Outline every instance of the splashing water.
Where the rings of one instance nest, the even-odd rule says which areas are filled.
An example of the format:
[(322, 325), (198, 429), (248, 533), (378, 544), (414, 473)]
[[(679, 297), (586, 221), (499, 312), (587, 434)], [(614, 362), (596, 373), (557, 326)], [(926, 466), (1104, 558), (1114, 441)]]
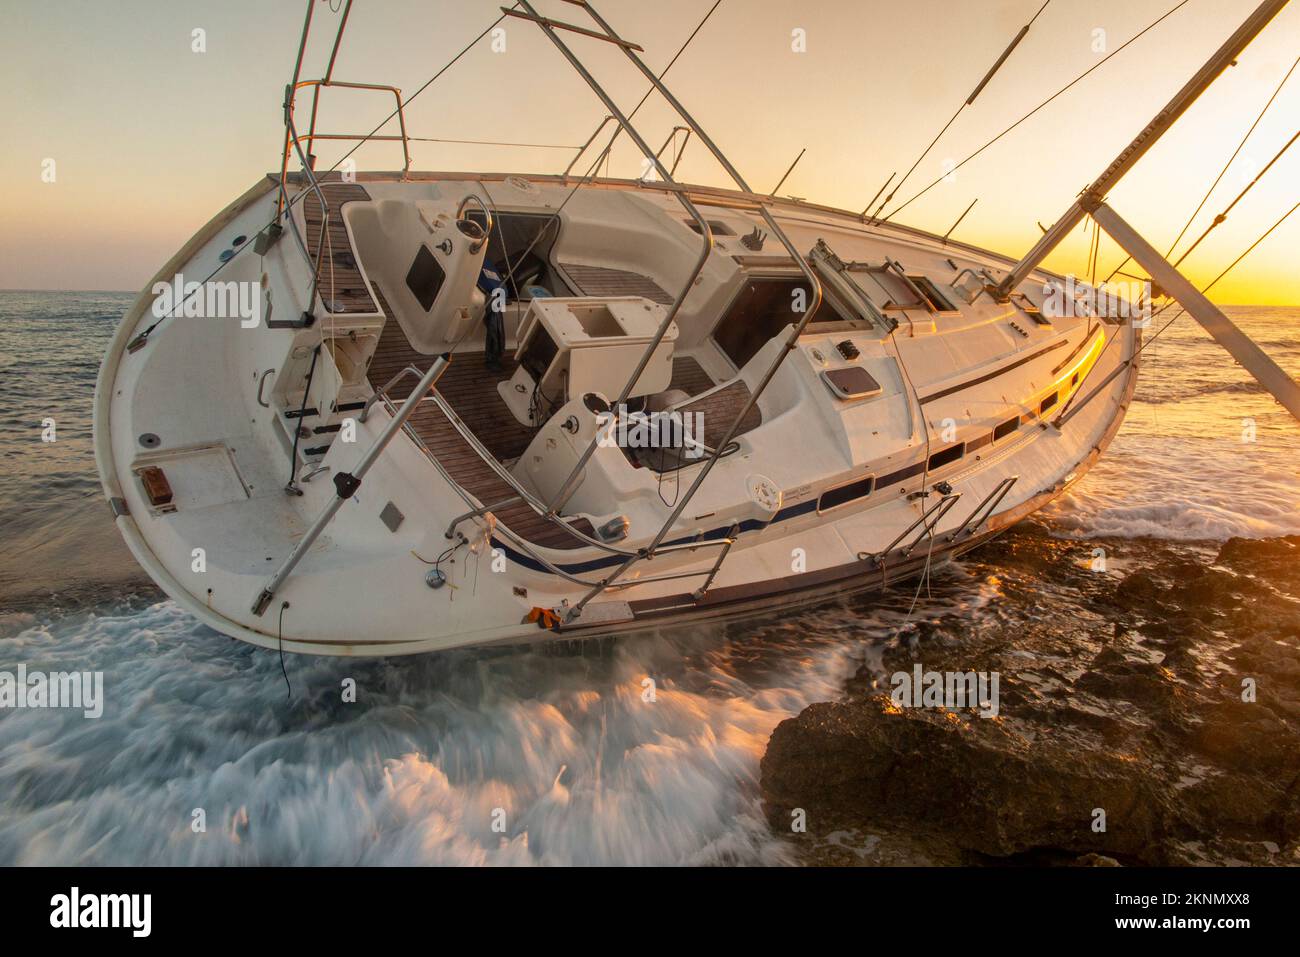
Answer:
[[(0, 442), (14, 489), (0, 504), (6, 547), (0, 566), (0, 670), (103, 671), (106, 701), (102, 718), (90, 720), (73, 710), (0, 710), (0, 864), (717, 864), (788, 864), (791, 852), (762, 816), (757, 790), (758, 764), (775, 724), (815, 701), (837, 698), (849, 676), (903, 626), (914, 593), (911, 585), (877, 599), (852, 597), (765, 621), (692, 628), (621, 640), (601, 657), (554, 657), (539, 650), (467, 651), (375, 661), (292, 656), (286, 660), (293, 696), (287, 699), (278, 656), (222, 637), (162, 601), (129, 559), (102, 505), (90, 450), (90, 401), (99, 358), (129, 295), (0, 293)], [(1048, 513), (1059, 535), (1206, 539), (1300, 532), (1300, 459), (1292, 423), (1185, 319), (1156, 344), (1125, 428), (1100, 467)], [(958, 567), (942, 574), (917, 605), (916, 617), (983, 616), (996, 596), (998, 616), (1034, 615)], [(1296, 312), (1257, 310), (1232, 313), (1287, 369), (1300, 372)], [(42, 419), (57, 418), (59, 442), (39, 442)], [(1254, 443), (1243, 443), (1243, 418), (1255, 422)], [(348, 681), (355, 682), (356, 703), (343, 700)]]

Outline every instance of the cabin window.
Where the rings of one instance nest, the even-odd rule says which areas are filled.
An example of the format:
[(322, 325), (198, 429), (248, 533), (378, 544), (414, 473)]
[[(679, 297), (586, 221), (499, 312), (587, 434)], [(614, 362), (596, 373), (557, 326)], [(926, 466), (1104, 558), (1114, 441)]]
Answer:
[(932, 313), (939, 314), (960, 314), (960, 310), (942, 293), (937, 284), (925, 276), (916, 275), (908, 277), (917, 288), (928, 303)]
[(874, 477), (868, 477), (864, 479), (854, 481), (823, 492), (818, 500), (818, 512), (823, 512), (862, 498), (869, 496), (874, 489)]
[[(727, 224), (719, 220), (707, 220), (710, 229), (714, 236), (732, 236), (736, 235), (735, 231)], [(698, 222), (693, 219), (689, 219), (684, 221), (686, 225), (698, 234), (703, 234)]]
[(960, 459), (965, 455), (965, 443), (958, 444), (936, 452), (930, 456), (928, 468), (933, 471)]
[(1057, 404), (1058, 398), (1058, 393), (1052, 393), (1043, 399), (1041, 403), (1039, 413), (1040, 415), (1044, 414), (1050, 409)]
[(993, 439), (995, 442), (1018, 430), (1020, 423), (1020, 416), (1015, 416), (996, 426), (993, 432)]
[(446, 278), (446, 273), (427, 247), (422, 243), (407, 274), (406, 283), (409, 289), (426, 312), (431, 309)]
[[(802, 318), (795, 310), (796, 301), (811, 302), (812, 296), (810, 285), (801, 277), (750, 277), (714, 329), (713, 339), (738, 370), (742, 368), (762, 347), (788, 327)], [(810, 319), (810, 323), (846, 321), (824, 297), (818, 312)]]

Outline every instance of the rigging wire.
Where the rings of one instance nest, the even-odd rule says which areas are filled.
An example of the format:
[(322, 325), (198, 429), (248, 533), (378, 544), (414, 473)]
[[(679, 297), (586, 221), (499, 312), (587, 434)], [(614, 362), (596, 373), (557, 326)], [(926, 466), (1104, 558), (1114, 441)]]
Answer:
[[(1243, 260), (1300, 207), (1298, 202), (1271, 226), (1213, 280), (1199, 291), (1203, 294), (1207, 292)], [(1107, 341), (1101, 353), (1083, 378), (1074, 394), (1062, 408), (1058, 419), (1064, 416), (1075, 403), (1075, 399), (1082, 393), (1082, 386), (1099, 366), (1113, 343), (1120, 340), (1118, 334)], [(1169, 320), (1153, 335), (1145, 340), (1131, 358), (1136, 359), (1153, 343), (1179, 318), (1186, 313), (1186, 309), (1180, 307), (1180, 311)], [(1148, 322), (1158, 318), (1175, 305), (1177, 301), (1172, 299), (1153, 312)], [(1085, 402), (1093, 398), (1089, 396)]]
[[(902, 352), (897, 343), (894, 329), (890, 329), (889, 335), (904, 379), (917, 405), (925, 440), (925, 463), (921, 479), (921, 508), (923, 523), (926, 515), (926, 506), (925, 499), (928, 495), (928, 479), (931, 451), (931, 435), (919, 394), (912, 381)], [(938, 523), (937, 519), (928, 531), (929, 538), (925, 564), (903, 623), (896, 632), (897, 635), (910, 624), (922, 588), (928, 586), (935, 539), (935, 533)]]
[(970, 106), (1010, 55), (1052, 0), (1045, 0), (1029, 22), (1018, 33), (967, 99), (963, 101), (938, 133), (925, 148), (886, 197), (881, 202), (872, 217), (877, 218), (885, 206), (892, 202), (897, 192), (951, 126), (966, 107)]
[(1211, 232), (1225, 221), (1229, 213), (1254, 185), (1258, 183), (1263, 176), (1300, 137), (1300, 129), (1291, 138), (1282, 148), (1254, 178), (1210, 224), (1205, 230), (1179, 258), (1173, 265), (1177, 267), (1188, 257)]
[[(165, 320), (173, 317), (177, 309), (184, 305), (199, 289), (205, 287), (209, 281), (247, 250), (254, 247), (254, 243), (245, 243), (227, 260), (218, 264), (193, 291), (187, 294), (166, 313), (131, 340), (129, 345), (142, 344), (155, 329)], [(403, 109), (407, 106), (503, 21), (508, 14), (503, 13), (463, 48), (403, 103)], [(324, 172), (333, 172), (346, 160), (398, 114), (399, 110), (395, 109), (364, 138), (360, 140)], [(305, 199), (309, 191), (304, 190), (286, 203), (285, 210), (272, 219), (272, 224), (283, 215), (288, 215), (294, 205)], [(517, 1), (509, 9), (515, 9), (519, 5)]]
[(949, 171), (935, 180), (897, 207), (885, 217), (885, 221), (889, 220), (967, 163), (972, 160), (1081, 81), (1166, 19), (1186, 5), (1191, 0), (1181, 0), (1177, 4), (1145, 27), (1124, 43), (1017, 120), (958, 163)]
[[(613, 147), (623, 129), (621, 123), (616, 129), (609, 142), (567, 194), (553, 214), (553, 222), (558, 222), (559, 214), (582, 186), (587, 184), (594, 178), (601, 163), (606, 161), (608, 174), (608, 161)], [(689, 46), (720, 5), (723, 0), (716, 0), (658, 76), (659, 81), (663, 78)], [(656, 89), (652, 83), (640, 100), (627, 116), (628, 123), (632, 120)], [(545, 233), (542, 229), (519, 258), (521, 262), (525, 260)]]
[[(662, 71), (657, 75), (660, 81), (673, 66), (712, 16), (723, 0), (716, 0)], [(623, 128), (620, 123), (613, 134), (610, 141), (598, 158), (597, 165), (602, 160), (607, 160), (614, 145), (618, 138), (623, 132)], [(656, 87), (653, 83), (627, 116), (629, 123), (637, 113), (655, 91)], [(608, 164), (605, 172), (608, 176)]]
[[(1238, 144), (1236, 148), (1222, 168), (1194, 211), (1164, 255), (1167, 260), (1170, 256), (1221, 181), (1272, 104), (1300, 62), (1300, 55), (1293, 63)], [(1132, 256), (1127, 256), (1107, 277), (1104, 282), (1108, 282), (1131, 261)]]
[[(1207, 285), (1200, 290), (1203, 295), (1207, 292), (1222, 279), (1292, 215), (1300, 206), (1298, 201), (1216, 277)], [(1186, 313), (1185, 307), (1181, 309), (1140, 347), (1137, 353), (1139, 355), (1180, 317)], [(1172, 306), (1173, 300), (1156, 314), (1156, 316)]]

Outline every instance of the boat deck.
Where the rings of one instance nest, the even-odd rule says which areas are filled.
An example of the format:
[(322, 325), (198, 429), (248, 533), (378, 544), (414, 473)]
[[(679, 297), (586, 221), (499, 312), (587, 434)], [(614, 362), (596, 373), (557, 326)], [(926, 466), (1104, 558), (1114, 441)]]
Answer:
[[(358, 264), (357, 255), (347, 231), (342, 214), (343, 206), (350, 202), (371, 200), (368, 190), (358, 184), (341, 182), (336, 179), (321, 181), (321, 190), (331, 213), (328, 229), (325, 233), (326, 246), (320, 264), (319, 291), (326, 308), (331, 314), (372, 314), (378, 311)], [(301, 203), (306, 226), (304, 239), (309, 252), (314, 260), (322, 233), (320, 203), (314, 191), (308, 189)]]
[[(519, 423), (498, 394), (497, 383), (512, 376), (517, 362), (511, 353), (501, 357), (502, 371), (487, 370), (483, 352), (457, 352), (436, 385), (439, 392), (484, 447), (502, 463), (510, 463), (523, 454), (534, 436), (534, 430)], [(460, 434), (436, 405), (424, 402), (410, 417), (409, 425), (452, 478), (485, 505), (509, 499), (515, 492)], [(693, 357), (675, 357), (671, 387), (696, 398), (682, 405), (680, 410), (704, 413), (704, 442), (711, 445), (719, 440), (751, 393), (739, 379), (719, 388)], [(427, 370), (436, 357), (416, 351), (397, 321), (386, 322), (366, 375), (376, 391), (407, 365)], [(493, 511), (499, 521), (517, 535), (539, 546), (560, 549), (581, 548), (584, 543), (538, 515), (528, 504), (518, 500)], [(389, 394), (397, 402), (407, 397), (416, 382), (408, 376), (395, 385)], [(760, 425), (761, 418), (756, 407), (746, 418), (740, 433)], [(393, 315), (382, 291), (376, 283), (374, 293), (384, 314)], [(589, 536), (594, 532), (586, 518), (575, 518), (572, 524)], [(662, 457), (644, 463), (664, 468)]]

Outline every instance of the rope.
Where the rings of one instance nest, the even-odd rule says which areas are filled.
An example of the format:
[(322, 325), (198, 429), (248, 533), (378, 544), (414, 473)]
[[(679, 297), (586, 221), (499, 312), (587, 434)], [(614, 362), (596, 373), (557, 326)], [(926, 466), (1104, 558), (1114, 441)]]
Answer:
[(287, 672), (283, 649), (283, 619), (285, 610), (291, 605), (288, 601), (282, 601), (279, 613), (279, 619), (277, 631), (278, 635), (279, 655), (280, 662), (287, 690), (286, 701), (291, 697), (291, 686)]
[(954, 166), (952, 170), (932, 182), (892, 211), (885, 218), (886, 222), (959, 169), (1063, 94), (1163, 21), (1187, 4), (1191, 0), (1181, 0), (1177, 4), (1160, 17), (1153, 21), (1115, 50), (1071, 81)]

